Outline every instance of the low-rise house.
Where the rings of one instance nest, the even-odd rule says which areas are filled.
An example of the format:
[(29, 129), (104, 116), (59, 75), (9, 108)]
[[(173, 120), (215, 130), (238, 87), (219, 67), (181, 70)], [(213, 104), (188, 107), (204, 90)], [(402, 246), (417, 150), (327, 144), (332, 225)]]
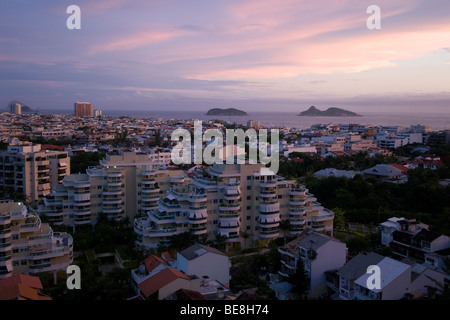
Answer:
[(386, 164), (379, 164), (371, 168), (364, 170), (363, 173), (365, 177), (372, 177), (380, 181), (383, 181), (395, 183), (405, 183), (407, 180), (407, 176), (404, 171), (400, 170), (400, 169), (390, 165)]
[(166, 299), (175, 292), (180, 289), (186, 289), (196, 291), (198, 292), (200, 282), (198, 278), (187, 275), (178, 270), (171, 268), (166, 268), (140, 283), (138, 286), (140, 296), (146, 300), (162, 300)]
[(345, 177), (351, 179), (355, 177), (356, 175), (361, 174), (361, 172), (353, 171), (340, 170), (333, 168), (328, 168), (317, 171), (313, 174), (317, 177), (323, 178), (332, 177)]
[(349, 261), (342, 267), (336, 272), (339, 279), (338, 285), (336, 289), (340, 299), (347, 300), (351, 300), (355, 299), (355, 281), (360, 277), (367, 272), (367, 268), (371, 265), (375, 265), (383, 259), (384, 257), (375, 253), (371, 252), (369, 253), (360, 253)]
[(18, 274), (11, 277), (0, 280), (0, 300), (52, 300), (52, 298), (42, 293), (43, 287), (39, 277), (22, 274)]
[(229, 258), (219, 250), (211, 247), (199, 244), (195, 244), (182, 251), (177, 254), (177, 269), (182, 271), (187, 274), (198, 276), (200, 278), (207, 276), (211, 279), (216, 280), (224, 284), (229, 284), (230, 276), (229, 272), (231, 264)]
[[(437, 253), (442, 250), (449, 249), (450, 247), (450, 237), (428, 230), (429, 226), (419, 222), (414, 219), (409, 219), (393, 217), (380, 224), (382, 228), (381, 237), (381, 245), (389, 245), (392, 249), (395, 256), (401, 258), (411, 258), (421, 262), (425, 262), (426, 256), (432, 253)], [(432, 258), (429, 255), (430, 263)]]
[(280, 249), (282, 266), (279, 274), (286, 278), (296, 273), (297, 263), (304, 263), (304, 269), (310, 280), (309, 293), (309, 297), (318, 297), (327, 293), (326, 283), (326, 272), (340, 268), (345, 264), (347, 252), (346, 244), (335, 238), (312, 231), (306, 229), (299, 237)]
[(396, 300), (403, 299), (410, 290), (412, 269), (410, 265), (401, 262), (388, 257), (386, 257), (374, 265), (379, 268), (379, 273), (380, 279), (379, 284), (379, 288), (373, 288), (373, 284), (371, 280), (372, 273), (364, 273), (354, 281), (355, 287), (355, 298), (358, 300)]

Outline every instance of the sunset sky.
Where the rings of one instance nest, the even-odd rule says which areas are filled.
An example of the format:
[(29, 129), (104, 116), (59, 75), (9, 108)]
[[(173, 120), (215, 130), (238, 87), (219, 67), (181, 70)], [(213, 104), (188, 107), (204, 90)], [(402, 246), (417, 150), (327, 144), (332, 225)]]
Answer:
[[(320, 109), (335, 106), (358, 112), (394, 111), (399, 112), (450, 112), (450, 0), (444, 0), (337, 0), (331, 1), (271, 0), (0, 0), (0, 110), (4, 110), (10, 100), (18, 100), (35, 108), (72, 110), (74, 101), (91, 101), (95, 108), (117, 110), (206, 110), (212, 107), (234, 107), (249, 111), (303, 111), (313, 104)], [(376, 3), (381, 9), (381, 30), (370, 30), (366, 27), (367, 7)], [(81, 30), (67, 30), (68, 5), (78, 5), (81, 9)]]

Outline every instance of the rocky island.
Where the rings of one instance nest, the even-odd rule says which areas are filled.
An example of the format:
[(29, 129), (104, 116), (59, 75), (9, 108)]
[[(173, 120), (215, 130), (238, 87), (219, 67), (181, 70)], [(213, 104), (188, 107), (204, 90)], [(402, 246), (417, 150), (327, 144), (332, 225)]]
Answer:
[(311, 106), (309, 109), (298, 114), (298, 116), (315, 116), (336, 117), (357, 117), (362, 115), (346, 110), (340, 108), (332, 107), (324, 111), (318, 110), (315, 106)]
[(206, 115), (219, 116), (244, 116), (249, 115), (245, 112), (234, 108), (223, 109), (221, 108), (214, 108), (207, 111)]

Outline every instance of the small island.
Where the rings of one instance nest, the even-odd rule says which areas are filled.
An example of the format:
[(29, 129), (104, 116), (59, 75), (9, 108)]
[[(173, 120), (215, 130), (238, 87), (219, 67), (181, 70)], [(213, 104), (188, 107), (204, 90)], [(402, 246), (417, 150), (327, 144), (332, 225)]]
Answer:
[(324, 111), (318, 110), (315, 106), (311, 106), (309, 109), (298, 114), (298, 116), (315, 116), (336, 117), (358, 117), (362, 115), (360, 115), (351, 111), (345, 110), (340, 108), (332, 107)]
[(244, 116), (249, 115), (245, 112), (234, 108), (223, 109), (221, 108), (214, 108), (207, 111), (206, 115), (219, 116)]

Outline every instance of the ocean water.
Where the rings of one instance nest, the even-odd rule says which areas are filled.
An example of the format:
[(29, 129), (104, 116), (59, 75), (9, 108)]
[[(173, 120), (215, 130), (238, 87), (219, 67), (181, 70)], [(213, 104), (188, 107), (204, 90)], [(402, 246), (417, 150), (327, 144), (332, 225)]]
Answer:
[[(144, 119), (148, 118), (169, 120), (170, 119), (190, 120), (194, 119), (203, 120), (211, 120), (216, 119), (243, 124), (250, 120), (260, 121), (261, 125), (271, 128), (287, 128), (306, 129), (315, 124), (332, 124), (348, 123), (370, 125), (375, 125), (408, 127), (412, 125), (423, 125), (428, 126), (433, 130), (450, 130), (450, 113), (368, 113), (360, 113), (362, 117), (302, 117), (292, 112), (247, 112), (249, 116), (207, 116), (205, 111), (134, 111), (102, 110), (103, 115), (116, 117), (123, 116), (127, 116)], [(68, 112), (58, 112), (54, 110), (46, 110), (39, 113), (70, 113)]]

